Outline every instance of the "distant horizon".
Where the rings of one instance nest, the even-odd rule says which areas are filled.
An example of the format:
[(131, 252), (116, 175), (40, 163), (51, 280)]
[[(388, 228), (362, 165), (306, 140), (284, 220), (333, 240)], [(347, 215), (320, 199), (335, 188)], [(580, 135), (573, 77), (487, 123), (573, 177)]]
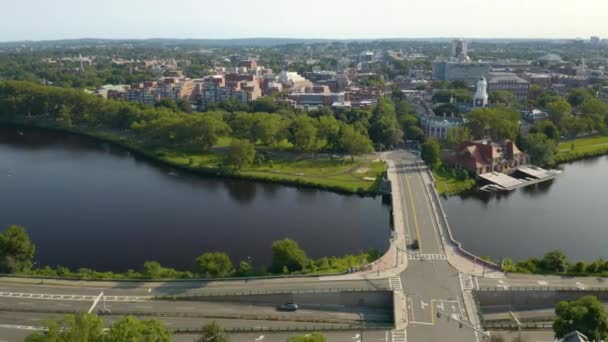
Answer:
[(598, 37), (603, 40), (608, 40), (608, 39), (601, 36), (575, 37), (492, 37), (437, 36), (419, 37), (389, 37), (359, 38), (342, 38), (302, 37), (283, 37), (279, 36), (275, 37), (269, 36), (238, 37), (222, 38), (179, 37), (157, 37), (139, 38), (129, 37), (119, 38), (93, 37), (83, 36), (78, 37), (51, 39), (33, 39), (11, 40), (1, 40), (0, 44), (11, 43), (35, 43), (90, 40), (111, 41), (150, 41), (157, 40), (161, 41), (166, 40), (186, 41), (190, 40), (211, 41), (235, 41), (258, 40), (282, 40), (305, 41), (384, 41), (415, 40), (419, 41), (446, 40), (463, 39), (468, 41), (499, 40), (508, 40), (531, 41), (540, 40), (549, 41), (572, 40), (588, 40), (592, 37)]
[(605, 15), (608, 11), (608, 0), (579, 0), (574, 3), (550, 0), (424, 0), (379, 0), (353, 3), (349, 0), (307, 0), (303, 2), (287, 2), (280, 0), (234, 0), (227, 2), (208, 2), (197, 0), (176, 0), (170, 3), (160, 0), (107, 0), (101, 3), (90, 0), (21, 0), (3, 3), (3, 19), (0, 23), (0, 41), (7, 42), (60, 40), (81, 37), (101, 37), (97, 39), (145, 39), (160, 38), (183, 39), (240, 39), (244, 35), (251, 37), (286, 37), (291, 39), (366, 40), (388, 39), (394, 37), (430, 38), (435, 37), (475, 37), (493, 39), (573, 39), (579, 37), (608, 36)]

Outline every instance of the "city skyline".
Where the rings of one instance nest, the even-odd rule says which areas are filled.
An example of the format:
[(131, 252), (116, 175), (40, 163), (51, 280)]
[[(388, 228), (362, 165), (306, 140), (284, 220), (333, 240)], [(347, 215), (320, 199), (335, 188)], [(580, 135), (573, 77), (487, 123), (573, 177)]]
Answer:
[[(60, 0), (49, 3), (36, 0), (27, 0), (3, 5), (6, 15), (0, 23), (0, 41), (51, 40), (86, 38), (115, 39), (139, 39), (154, 38), (235, 39), (265, 37), (307, 39), (368, 39), (457, 37), (480, 38), (573, 38), (595, 36), (606, 37), (608, 32), (601, 15), (608, 10), (608, 3), (597, 0), (582, 0), (573, 5), (547, 0), (538, 0), (534, 2), (494, 0), (487, 1), (469, 0), (464, 1), (432, 0), (421, 2), (385, 0), (355, 5), (344, 0), (329, 3), (318, 0), (308, 0), (305, 5), (268, 0), (261, 0), (252, 5), (243, 0), (235, 0), (229, 3), (206, 4), (200, 1), (184, 0), (171, 4), (171, 8), (161, 1), (132, 0), (126, 3), (116, 0), (108, 0), (101, 5), (86, 1)], [(576, 15), (583, 10), (585, 15)]]

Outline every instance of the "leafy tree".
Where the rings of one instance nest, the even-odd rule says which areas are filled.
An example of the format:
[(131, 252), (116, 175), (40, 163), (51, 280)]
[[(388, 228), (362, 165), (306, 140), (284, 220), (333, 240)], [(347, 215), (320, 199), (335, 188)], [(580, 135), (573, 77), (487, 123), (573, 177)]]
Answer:
[(143, 267), (143, 275), (145, 278), (152, 279), (158, 279), (162, 277), (162, 274), (163, 268), (159, 262), (155, 261), (145, 261)]
[(44, 325), (48, 330), (45, 332), (37, 332), (27, 337), (25, 342), (121, 342), (126, 341), (149, 342), (167, 342), (171, 341), (171, 335), (160, 321), (154, 319), (146, 320), (140, 320), (134, 317), (125, 317), (112, 324), (106, 333), (104, 332), (103, 320), (99, 317), (93, 314), (81, 314), (79, 315), (68, 315), (58, 321), (54, 320), (45, 321)]
[(546, 253), (542, 260), (540, 261), (540, 265), (543, 270), (550, 273), (564, 273), (568, 268), (568, 264), (566, 255), (562, 251), (554, 250)]
[(76, 316), (72, 315), (68, 315), (58, 321), (54, 320), (45, 321), (43, 324), (48, 331), (44, 332), (37, 332), (27, 337), (26, 342), (104, 342), (103, 329), (103, 320), (94, 314), (82, 314)]
[(553, 324), (553, 329), (557, 338), (562, 338), (566, 335), (576, 330), (587, 336), (591, 341), (599, 341), (608, 339), (608, 317), (602, 303), (594, 296), (585, 296), (573, 301), (563, 301), (558, 303), (555, 310), (557, 317)]
[(285, 269), (289, 272), (300, 271), (306, 268), (310, 263), (310, 261), (303, 250), (299, 247), (298, 243), (290, 239), (284, 239), (273, 242), (272, 247), (272, 264), (271, 268), (274, 273), (281, 273)]
[(532, 163), (538, 165), (552, 165), (554, 162), (554, 157), (557, 150), (557, 144), (556, 140), (550, 139), (543, 133), (530, 133), (525, 139), (525, 146), (527, 146), (527, 151), (530, 156)]
[(202, 332), (201, 337), (196, 342), (229, 342), (230, 340), (228, 336), (224, 331), (222, 327), (215, 321), (214, 321), (202, 327)]
[(318, 139), (326, 142), (326, 147), (331, 150), (336, 149), (339, 144), (338, 139), (341, 131), (340, 124), (333, 115), (325, 115), (320, 117), (319, 118), (318, 135)]
[(508, 139), (513, 140), (515, 139), (519, 130), (519, 122), (521, 118), (518, 112), (512, 108), (500, 107), (494, 108), (479, 108), (475, 109), (466, 115), (467, 120), (466, 124), (475, 138), (479, 139), (488, 137), (494, 140)]
[(171, 110), (172, 111), (176, 112), (180, 111), (180, 108), (176, 102), (172, 99), (162, 99), (154, 106), (159, 107), (163, 107)]
[(152, 342), (167, 342), (172, 341), (171, 334), (163, 325), (160, 321), (154, 319), (140, 320), (132, 316), (127, 316), (113, 323), (103, 340), (105, 342), (121, 342), (125, 341)]
[(318, 146), (317, 141), (317, 128), (314, 123), (314, 120), (306, 116), (299, 116), (294, 123), (293, 143), (296, 150), (303, 152), (312, 153), (316, 151)]
[(571, 114), (572, 110), (572, 106), (568, 102), (563, 99), (561, 99), (548, 103), (547, 108), (547, 112), (549, 115), (551, 120), (556, 126), (561, 127), (562, 122)]
[(239, 264), (238, 270), (236, 272), (237, 275), (241, 277), (248, 277), (254, 275), (253, 266), (251, 262), (252, 261), (241, 261)]
[(567, 99), (571, 106), (577, 108), (581, 106), (587, 99), (593, 97), (592, 93), (587, 89), (583, 88), (578, 88), (576, 89), (572, 89), (569, 93), (567, 97)]
[(397, 145), (401, 143), (403, 138), (403, 132), (400, 127), (398, 122), (394, 105), (387, 97), (380, 97), (374, 111), (370, 123), (369, 133), (373, 142), (389, 148)]
[(552, 140), (559, 141), (560, 137), (560, 132), (557, 126), (551, 121), (544, 120), (539, 122), (538, 122), (530, 129), (529, 133), (542, 133)]
[(325, 336), (323, 334), (314, 332), (316, 333), (307, 334), (303, 335), (293, 336), (288, 339), (288, 342), (326, 342), (327, 340)]
[(369, 138), (361, 133), (356, 131), (351, 125), (344, 125), (340, 131), (339, 145), (342, 150), (350, 154), (353, 161), (354, 161), (354, 156), (373, 151), (373, 147), (371, 142)]
[(72, 117), (72, 106), (68, 105), (62, 105), (59, 111), (58, 116), (68, 128), (72, 128), (73, 124)]
[(179, 101), (178, 100), (177, 106), (180, 111), (187, 113), (193, 113), (192, 106), (189, 101), (186, 98)]
[(200, 275), (211, 278), (216, 277), (224, 277), (228, 276), (232, 274), (234, 270), (232, 262), (227, 254), (222, 252), (209, 252), (201, 255), (195, 261), (195, 272)]
[(424, 161), (433, 169), (435, 169), (439, 166), (441, 162), (440, 157), (440, 153), (441, 147), (437, 139), (433, 138), (429, 138), (422, 144), (421, 149), (421, 156)]
[(247, 140), (233, 139), (229, 147), (226, 151), (223, 157), (223, 164), (229, 167), (239, 170), (252, 164), (255, 159), (256, 153), (255, 147), (252, 143)]
[(504, 105), (508, 107), (512, 104), (516, 103), (516, 98), (512, 92), (506, 91), (495, 91), (491, 93), (490, 93), (488, 99), (490, 103), (501, 105)]
[(4, 233), (0, 233), (0, 272), (11, 273), (19, 272), (30, 269), (32, 265), (32, 260), (35, 253), (35, 246), (30, 240), (29, 236), (24, 228), (20, 226), (12, 225)]
[(450, 146), (457, 146), (469, 140), (471, 136), (471, 133), (469, 128), (465, 126), (459, 126), (450, 128), (446, 132), (446, 140)]

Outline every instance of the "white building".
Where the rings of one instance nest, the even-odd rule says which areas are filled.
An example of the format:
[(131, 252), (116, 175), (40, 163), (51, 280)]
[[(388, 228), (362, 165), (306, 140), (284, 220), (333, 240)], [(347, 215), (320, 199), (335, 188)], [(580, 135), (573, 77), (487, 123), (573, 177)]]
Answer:
[(474, 96), (474, 106), (477, 107), (485, 107), (488, 105), (488, 101), (489, 95), (488, 97), (487, 87), (488, 85), (486, 80), (483, 76), (477, 83), (476, 92)]

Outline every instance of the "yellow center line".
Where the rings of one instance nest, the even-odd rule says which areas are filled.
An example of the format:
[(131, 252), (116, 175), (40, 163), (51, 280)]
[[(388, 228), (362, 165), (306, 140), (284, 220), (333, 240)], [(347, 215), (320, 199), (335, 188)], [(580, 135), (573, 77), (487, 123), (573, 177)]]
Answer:
[(420, 236), (419, 226), (418, 225), (416, 211), (414, 203), (413, 194), (412, 196), (411, 188), (408, 177), (409, 176), (405, 175), (406, 185), (407, 183), (407, 188), (411, 204), (413, 216), (414, 224), (415, 225), (417, 238), (418, 238), (419, 252), (422, 253), (422, 242)]

